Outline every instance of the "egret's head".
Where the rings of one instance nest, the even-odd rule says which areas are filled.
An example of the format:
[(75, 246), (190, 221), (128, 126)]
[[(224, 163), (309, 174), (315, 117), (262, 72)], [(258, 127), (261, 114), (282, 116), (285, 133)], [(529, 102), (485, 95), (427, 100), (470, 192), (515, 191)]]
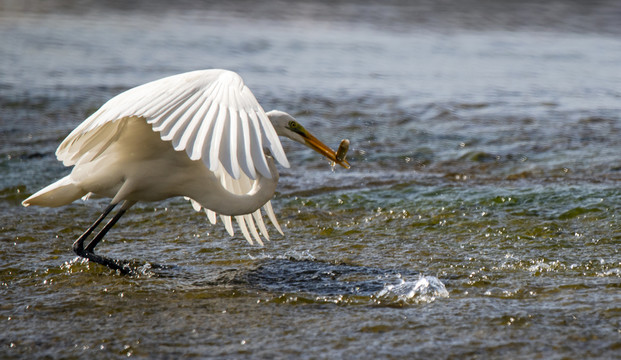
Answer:
[(337, 160), (335, 151), (316, 138), (309, 132), (292, 116), (284, 112), (276, 110), (273, 110), (266, 113), (279, 136), (283, 136), (305, 145), (316, 151), (332, 161), (344, 167), (349, 169), (350, 166), (347, 160)]

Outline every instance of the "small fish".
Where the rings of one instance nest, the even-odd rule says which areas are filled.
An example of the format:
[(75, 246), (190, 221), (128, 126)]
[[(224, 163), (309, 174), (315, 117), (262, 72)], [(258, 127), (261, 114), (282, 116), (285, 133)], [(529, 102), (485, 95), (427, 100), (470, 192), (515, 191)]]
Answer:
[(349, 164), (346, 160), (346, 155), (348, 151), (350, 143), (351, 142), (347, 139), (343, 139), (340, 144), (338, 149), (336, 153), (334, 153), (334, 161), (331, 162), (331, 169), (333, 172), (337, 163), (337, 162), (344, 167), (348, 169), (351, 168)]
[(341, 142), (339, 147), (336, 153), (336, 160), (341, 161), (345, 160), (347, 153), (349, 149), (350, 141), (347, 139), (343, 139)]

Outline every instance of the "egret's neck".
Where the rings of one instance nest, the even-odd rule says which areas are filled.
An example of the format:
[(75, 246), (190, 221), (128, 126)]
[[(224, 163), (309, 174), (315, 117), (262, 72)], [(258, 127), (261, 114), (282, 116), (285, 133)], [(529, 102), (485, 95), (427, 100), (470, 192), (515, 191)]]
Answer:
[(232, 216), (241, 215), (252, 213), (267, 203), (273, 196), (276, 190), (279, 176), (275, 163), (272, 157), (268, 156), (267, 161), (271, 175), (271, 179), (258, 174), (258, 179), (254, 183), (251, 189), (246, 194), (237, 194), (226, 189), (219, 181), (211, 193), (209, 201), (201, 201), (201, 199), (194, 199), (200, 203), (207, 205), (206, 207), (219, 214)]

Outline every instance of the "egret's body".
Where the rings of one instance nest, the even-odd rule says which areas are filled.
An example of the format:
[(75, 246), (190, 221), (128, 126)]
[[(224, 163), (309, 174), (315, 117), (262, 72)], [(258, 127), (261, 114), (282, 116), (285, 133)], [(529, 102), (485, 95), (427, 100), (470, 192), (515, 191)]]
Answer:
[[(92, 160), (77, 163), (70, 174), (41, 191), (42, 195), (34, 196), (25, 201), (28, 205), (59, 206), (68, 204), (89, 194), (113, 199), (112, 204), (125, 200), (134, 201), (158, 201), (177, 196), (186, 196), (201, 204), (209, 204), (208, 209), (223, 215), (241, 215), (253, 212), (270, 200), (275, 191), (278, 174), (274, 169), (272, 174), (273, 178), (262, 182), (266, 188), (252, 196), (243, 194), (237, 194), (224, 188), (215, 173), (211, 171), (199, 160), (191, 160), (185, 152), (175, 151), (169, 142), (163, 141), (141, 117), (130, 117), (122, 120), (123, 124), (117, 139), (108, 146), (102, 153)], [(268, 158), (268, 165), (274, 163)]]
[[(215, 222), (215, 215), (220, 214), (228, 230), (232, 235), (231, 216), (235, 217), (246, 239), (252, 243), (250, 233), (261, 244), (257, 226), (264, 237), (269, 238), (259, 210), (263, 207), (276, 227), (280, 231), (269, 201), (273, 196), (278, 180), (276, 161), (285, 167), (289, 165), (277, 135), (288, 137), (310, 147), (334, 161), (348, 168), (347, 162), (310, 134), (289, 115), (279, 111), (272, 111), (266, 114), (238, 75), (227, 70), (203, 70), (165, 78), (129, 90), (111, 99), (73, 131), (61, 144), (56, 153), (57, 157), (73, 169), (70, 174), (25, 199), (23, 205), (61, 206), (86, 196), (94, 195), (113, 199), (104, 213), (74, 244), (74, 249), (79, 255), (124, 272), (128, 270), (117, 262), (94, 254), (94, 248), (104, 235), (129, 208), (138, 201), (157, 201), (177, 196), (189, 198), (196, 210), (204, 208), (211, 222)], [(120, 211), (95, 237), (84, 249), (83, 242), (118, 203), (123, 203)]]

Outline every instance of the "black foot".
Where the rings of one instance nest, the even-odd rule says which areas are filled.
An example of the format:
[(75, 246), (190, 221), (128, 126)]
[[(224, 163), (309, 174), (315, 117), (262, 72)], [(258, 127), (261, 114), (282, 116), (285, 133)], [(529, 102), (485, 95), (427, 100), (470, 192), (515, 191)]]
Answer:
[(73, 249), (75, 253), (79, 256), (87, 259), (95, 263), (103, 265), (113, 270), (119, 271), (122, 275), (131, 275), (135, 274), (131, 266), (127, 263), (121, 261), (98, 255), (90, 251), (85, 250), (80, 246), (75, 246), (80, 244), (75, 243)]
[(84, 244), (85, 239), (89, 237), (94, 230), (114, 208), (118, 204), (114, 203), (109, 205), (95, 222), (77, 239), (73, 245), (74, 252), (79, 256), (87, 259), (90, 261), (106, 266), (111, 269), (118, 271), (122, 274), (135, 274), (135, 272), (130, 264), (95, 254), (94, 249), (108, 231), (119, 219), (136, 201), (124, 201), (120, 210), (95, 236), (85, 249)]

